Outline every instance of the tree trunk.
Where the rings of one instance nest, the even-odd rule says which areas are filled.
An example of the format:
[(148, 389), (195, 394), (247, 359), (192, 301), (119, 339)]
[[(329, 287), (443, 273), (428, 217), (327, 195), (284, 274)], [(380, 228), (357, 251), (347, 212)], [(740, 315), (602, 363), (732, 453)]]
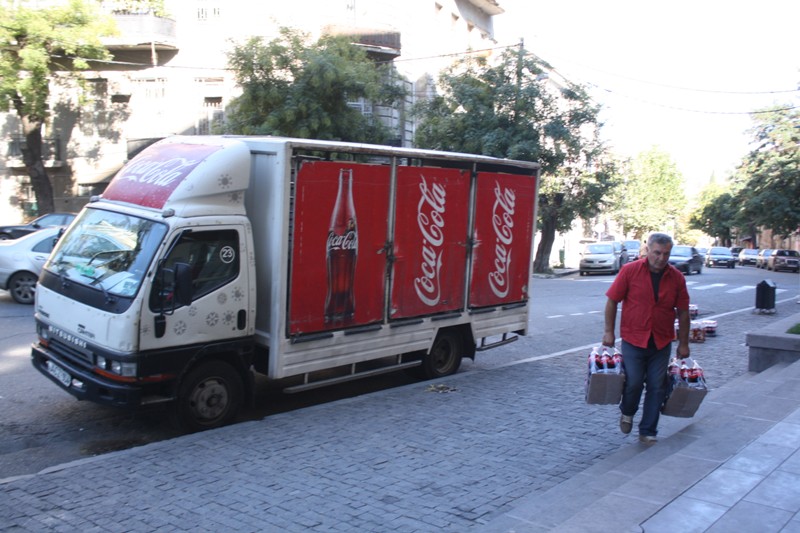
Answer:
[(23, 117), (23, 129), (25, 136), (25, 142), (21, 149), (24, 163), (30, 178), (37, 204), (37, 215), (54, 212), (55, 208), (53, 188), (42, 158), (42, 149), (43, 145), (41, 121)]
[(555, 238), (556, 228), (556, 220), (551, 216), (543, 215), (541, 221), (541, 238), (536, 253), (534, 264), (534, 273), (545, 273), (549, 271), (550, 256)]

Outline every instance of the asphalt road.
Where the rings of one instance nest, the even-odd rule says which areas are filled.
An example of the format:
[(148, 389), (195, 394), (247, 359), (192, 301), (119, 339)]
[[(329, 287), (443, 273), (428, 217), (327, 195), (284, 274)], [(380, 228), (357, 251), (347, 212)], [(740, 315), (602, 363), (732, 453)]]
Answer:
[[(29, 347), (35, 336), (31, 306), (22, 306), (13, 302), (7, 293), (0, 291), (0, 479), (37, 472), (46, 467), (82, 458), (178, 436), (162, 411), (147, 411), (133, 414), (89, 403), (78, 402), (55, 386), (31, 367)], [(489, 371), (531, 359), (552, 357), (598, 343), (602, 333), (602, 310), (605, 303), (604, 293), (613, 279), (611, 275), (580, 277), (576, 274), (560, 278), (534, 279), (532, 284), (533, 300), (529, 335), (509, 345), (479, 354), (475, 362), (465, 361), (461, 372)], [(746, 267), (734, 269), (707, 269), (701, 274), (687, 278), (693, 303), (699, 306), (701, 317), (713, 317), (753, 307), (756, 284), (763, 279), (771, 279), (778, 285), (777, 300), (800, 298), (800, 276), (790, 273), (773, 273)], [(411, 379), (402, 372), (376, 378), (296, 395), (283, 395), (265, 380), (258, 380), (257, 406), (242, 415), (242, 420), (254, 420), (282, 412), (409, 383)]]

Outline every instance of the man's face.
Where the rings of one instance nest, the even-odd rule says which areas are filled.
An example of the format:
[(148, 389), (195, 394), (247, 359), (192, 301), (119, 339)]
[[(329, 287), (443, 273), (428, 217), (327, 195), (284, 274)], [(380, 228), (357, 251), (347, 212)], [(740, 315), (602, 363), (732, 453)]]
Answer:
[(668, 263), (672, 247), (672, 244), (665, 245), (654, 243), (647, 246), (647, 259), (650, 270), (655, 273), (662, 272)]

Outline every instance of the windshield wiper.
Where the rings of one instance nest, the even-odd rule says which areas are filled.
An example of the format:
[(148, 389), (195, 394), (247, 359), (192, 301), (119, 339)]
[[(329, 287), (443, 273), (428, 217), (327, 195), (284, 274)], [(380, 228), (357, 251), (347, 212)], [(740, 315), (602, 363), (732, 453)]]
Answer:
[(62, 288), (67, 289), (70, 285), (68, 281), (69, 277), (67, 274), (67, 269), (64, 261), (59, 261), (56, 266), (57, 270), (57, 274), (61, 282)]

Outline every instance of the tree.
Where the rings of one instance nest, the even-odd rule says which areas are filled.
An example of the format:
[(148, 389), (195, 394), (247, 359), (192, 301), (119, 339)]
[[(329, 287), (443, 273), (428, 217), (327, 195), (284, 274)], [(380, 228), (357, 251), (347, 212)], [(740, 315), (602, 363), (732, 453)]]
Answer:
[(60, 77), (74, 77), (74, 72), (89, 68), (88, 59), (109, 59), (109, 54), (100, 41), (101, 37), (114, 34), (115, 28), (113, 20), (100, 14), (96, 3), (89, 0), (70, 0), (62, 4), (41, 8), (27, 7), (39, 3), (5, 0), (0, 15), (0, 102), (7, 108), (12, 106), (21, 122), (25, 141), (22, 147), (22, 156), (36, 198), (39, 215), (54, 210), (53, 188), (42, 159), (42, 129), (50, 116), (49, 103), (51, 83)]
[(592, 104), (584, 89), (565, 80), (562, 85), (547, 79), (548, 65), (529, 54), (521, 47), (517, 50), (506, 50), (496, 65), (490, 65), (484, 58), (460, 60), (440, 75), (441, 94), (417, 106), (415, 113), (421, 120), (417, 128), (416, 143), (419, 147), (486, 155), (542, 163), (538, 210), (542, 234), (534, 263), (535, 272), (547, 271), (556, 231), (567, 231), (577, 217), (589, 218), (599, 212), (602, 198), (614, 183), (615, 171), (613, 164), (605, 161), (605, 153), (599, 139), (598, 106)]
[(723, 246), (730, 246), (736, 230), (736, 219), (738, 211), (738, 206), (730, 187), (723, 187), (713, 181), (701, 192), (699, 199), (699, 205), (689, 216), (688, 224), (690, 228), (703, 231), (707, 235), (714, 236), (719, 244)]
[(754, 137), (753, 148), (737, 169), (735, 180), (740, 188), (736, 196), (736, 204), (741, 206), (738, 216), (739, 227), (763, 227), (771, 229), (774, 233), (785, 237), (797, 231), (800, 226), (800, 110), (777, 107), (753, 114), (755, 125), (752, 131)]
[(623, 172), (623, 182), (615, 192), (615, 197), (619, 207), (615, 212), (615, 220), (621, 224), (626, 233), (633, 233), (635, 239), (640, 240), (648, 233), (657, 230), (674, 232), (686, 204), (683, 178), (670, 156), (655, 146), (649, 150), (639, 154), (628, 164)]
[(259, 37), (251, 38), (243, 44), (235, 46), (228, 56), (237, 82), (243, 88), (243, 94), (232, 102), (228, 115), (228, 128), (232, 133), (247, 134), (265, 134), (344, 141), (383, 143), (388, 139), (390, 131), (378, 121), (366, 116), (348, 104), (363, 99), (382, 105), (393, 105), (404, 97), (403, 88), (396, 82), (397, 76), (391, 65), (379, 65), (369, 59), (364, 50), (354, 45), (345, 36), (323, 36), (315, 44), (309, 44), (307, 35), (282, 27), (279, 37), (266, 43)]
[(737, 212), (737, 207), (733, 195), (728, 192), (723, 192), (704, 202), (703, 205), (691, 214), (689, 220), (689, 226), (693, 229), (701, 230), (708, 235), (714, 236), (720, 245), (725, 246), (730, 246), (732, 239), (734, 228), (732, 224)]

